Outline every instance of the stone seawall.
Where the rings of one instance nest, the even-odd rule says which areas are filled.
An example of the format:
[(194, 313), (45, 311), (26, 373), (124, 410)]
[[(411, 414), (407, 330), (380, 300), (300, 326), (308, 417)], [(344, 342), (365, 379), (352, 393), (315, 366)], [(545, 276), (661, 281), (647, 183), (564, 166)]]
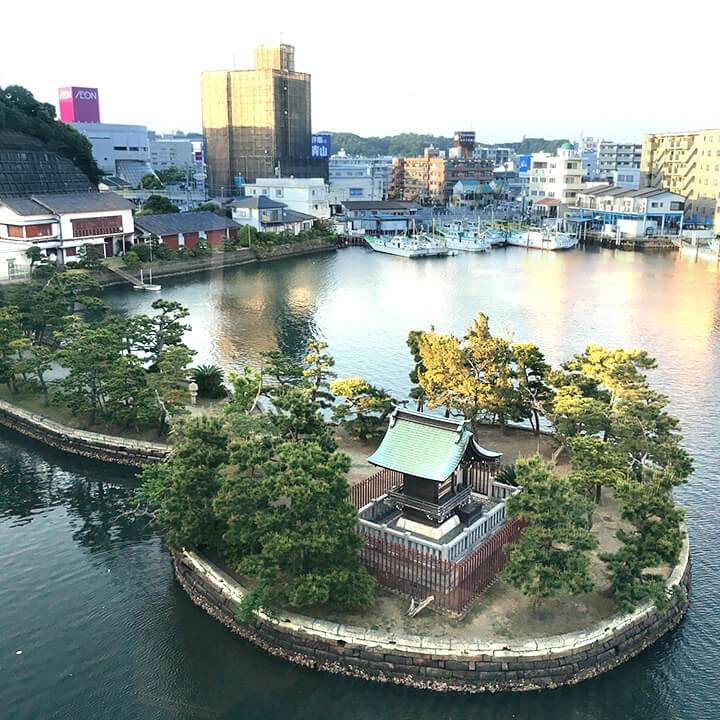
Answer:
[[(152, 263), (143, 263), (144, 277), (148, 282), (151, 269), (153, 282), (166, 278), (219, 270), (225, 268), (237, 267), (242, 265), (253, 264), (335, 250), (336, 244), (311, 240), (296, 243), (213, 254), (209, 257), (170, 261), (156, 261)], [(128, 281), (109, 271), (96, 276), (101, 286), (106, 287), (121, 285), (127, 285)], [(133, 273), (139, 278), (139, 272)]]
[(269, 653), (306, 667), (335, 674), (424, 689), (470, 693), (548, 689), (577, 683), (612, 669), (641, 652), (681, 622), (687, 610), (690, 581), (689, 545), (686, 537), (679, 563), (666, 583), (671, 606), (665, 611), (659, 611), (648, 601), (632, 613), (617, 615), (584, 631), (549, 637), (497, 642), (470, 638), (463, 640), (444, 637), (397, 635), (284, 612), (274, 619), (260, 613), (252, 623), (242, 623), (236, 619), (236, 609), (244, 594), (244, 588), (206, 559), (190, 552), (176, 553), (173, 557), (176, 576), (192, 601), (235, 632)]
[(163, 444), (129, 439), (87, 431), (66, 426), (34, 413), (0, 400), (0, 425), (65, 452), (107, 462), (134, 467), (141, 467), (147, 464), (165, 461), (171, 451), (171, 447)]

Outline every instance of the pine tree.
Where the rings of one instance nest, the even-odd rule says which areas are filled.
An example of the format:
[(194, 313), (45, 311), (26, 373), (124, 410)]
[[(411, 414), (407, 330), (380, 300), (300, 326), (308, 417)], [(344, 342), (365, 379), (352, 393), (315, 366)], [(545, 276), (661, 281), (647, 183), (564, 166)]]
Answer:
[(576, 491), (568, 478), (554, 474), (552, 466), (537, 455), (529, 459), (518, 459), (515, 465), (517, 484), (523, 487), (522, 492), (507, 498), (506, 505), (508, 515), (527, 524), (518, 542), (507, 547), (510, 552), (510, 559), (501, 575), (507, 582), (532, 598), (535, 607), (544, 599), (565, 592), (575, 595), (593, 589), (589, 552), (597, 547), (597, 539), (587, 528), (586, 516), (593, 504), (587, 496)]

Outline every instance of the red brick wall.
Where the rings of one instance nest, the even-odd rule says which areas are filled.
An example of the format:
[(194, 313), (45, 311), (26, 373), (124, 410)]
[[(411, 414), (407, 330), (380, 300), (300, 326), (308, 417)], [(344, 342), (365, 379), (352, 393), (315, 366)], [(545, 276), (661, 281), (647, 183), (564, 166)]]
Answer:
[(184, 233), (184, 246), (191, 249), (196, 247), (197, 242), (198, 238), (198, 232), (192, 233)]
[(172, 235), (163, 235), (162, 240), (163, 244), (174, 250), (178, 250), (179, 245), (178, 234)]
[(207, 241), (211, 246), (215, 246), (219, 245), (221, 241), (225, 238), (225, 230), (216, 230), (214, 231), (207, 231)]

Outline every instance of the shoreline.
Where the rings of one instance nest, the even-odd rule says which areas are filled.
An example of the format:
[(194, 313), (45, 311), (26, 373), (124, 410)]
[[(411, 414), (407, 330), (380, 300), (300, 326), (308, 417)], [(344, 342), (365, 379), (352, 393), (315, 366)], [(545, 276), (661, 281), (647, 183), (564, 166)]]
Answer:
[[(277, 260), (338, 250), (337, 244), (310, 240), (297, 243), (291, 243), (259, 249), (245, 249), (214, 254), (208, 257), (171, 261), (156, 261), (152, 263), (143, 263), (142, 267), (145, 274), (152, 271), (153, 279), (169, 278), (249, 265), (260, 264)], [(129, 281), (110, 271), (94, 275), (102, 287), (129, 285)]]
[[(327, 673), (425, 690), (468, 694), (543, 690), (576, 684), (614, 669), (643, 651), (681, 623), (689, 606), (691, 575), (689, 539), (686, 533), (679, 562), (665, 583), (671, 606), (660, 612), (649, 599), (631, 613), (617, 614), (581, 631), (552, 636), (507, 640), (501, 638), (460, 640), (443, 636), (405, 635), (346, 625), (284, 611), (275, 618), (258, 611), (254, 623), (242, 623), (236, 617), (237, 607), (246, 589), (204, 557), (188, 551), (170, 552), (176, 578), (193, 603), (241, 637), (270, 654), (306, 668)], [(676, 585), (683, 591), (676, 594)]]
[[(236, 620), (236, 608), (246, 589), (204, 557), (188, 552), (171, 552), (175, 577), (193, 602), (236, 633), (267, 652), (313, 670), (433, 691), (470, 693), (539, 690), (575, 684), (608, 671), (634, 657), (682, 622), (689, 605), (691, 570), (689, 539), (686, 533), (679, 562), (665, 582), (671, 607), (659, 612), (648, 599), (630, 614), (617, 614), (580, 631), (560, 635), (513, 640), (500, 638), (460, 640), (450, 636), (423, 636), (384, 632), (286, 612), (278, 620), (256, 612), (257, 620), (250, 625)], [(0, 425), (63, 452), (123, 466), (137, 467), (166, 460), (172, 451), (170, 445), (134, 440), (72, 428), (0, 400)], [(675, 594), (674, 587), (679, 586), (683, 592)]]

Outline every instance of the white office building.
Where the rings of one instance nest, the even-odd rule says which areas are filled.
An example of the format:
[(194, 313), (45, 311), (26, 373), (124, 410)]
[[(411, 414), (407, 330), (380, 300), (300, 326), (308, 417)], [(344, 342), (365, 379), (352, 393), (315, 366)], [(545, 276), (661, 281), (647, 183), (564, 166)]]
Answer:
[(122, 125), (118, 124), (74, 122), (69, 124), (88, 138), (92, 145), (92, 153), (100, 169), (109, 174), (124, 179), (134, 187), (139, 186), (142, 176), (153, 171), (149, 161), (149, 145), (147, 127), (138, 125)]
[(202, 137), (198, 138), (181, 134), (166, 134), (160, 135), (151, 131), (148, 134), (150, 163), (155, 171), (168, 169), (174, 167), (186, 171), (190, 169), (194, 172), (197, 167), (201, 170), (204, 159)]
[(531, 164), (528, 176), (528, 199), (534, 204), (544, 199), (556, 200), (565, 205), (573, 204), (582, 185), (584, 172), (581, 159), (577, 154), (575, 148), (567, 141), (561, 147), (554, 156), (543, 152), (533, 154), (531, 158)]
[(258, 178), (255, 183), (244, 185), (244, 196), (252, 197), (265, 196), (278, 203), (282, 203), (291, 210), (318, 218), (329, 218), (331, 214), (330, 209), (328, 186), (322, 178)]
[(332, 157), (329, 162), (329, 196), (331, 205), (339, 205), (348, 200), (371, 201), (378, 201), (383, 199), (387, 192), (391, 173), (392, 157), (369, 158), (361, 157), (346, 157), (342, 151), (337, 155)]

